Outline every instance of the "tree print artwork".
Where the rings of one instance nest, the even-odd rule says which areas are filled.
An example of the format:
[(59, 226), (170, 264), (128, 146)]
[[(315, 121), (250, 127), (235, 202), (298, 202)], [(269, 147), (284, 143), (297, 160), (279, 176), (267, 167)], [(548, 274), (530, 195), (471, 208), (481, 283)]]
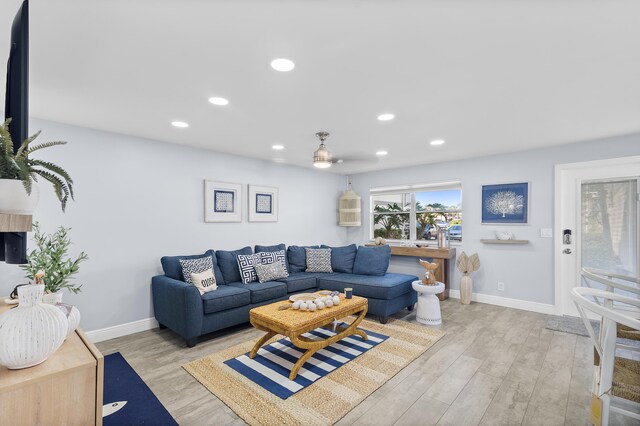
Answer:
[(523, 203), (524, 199), (523, 195), (518, 195), (512, 191), (501, 191), (495, 193), (488, 198), (486, 207), (492, 214), (500, 214), (504, 219), (508, 213), (510, 215), (517, 214), (521, 214), (523, 210)]

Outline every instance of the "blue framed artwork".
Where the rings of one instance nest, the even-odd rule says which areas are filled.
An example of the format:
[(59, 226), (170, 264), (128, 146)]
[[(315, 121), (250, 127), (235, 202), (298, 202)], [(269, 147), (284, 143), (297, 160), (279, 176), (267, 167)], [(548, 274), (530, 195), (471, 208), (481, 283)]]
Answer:
[(242, 218), (241, 211), (241, 202), (242, 184), (208, 181), (206, 179), (204, 191), (205, 222), (240, 222)]
[(256, 193), (256, 214), (272, 214), (272, 203), (273, 195), (271, 194), (260, 193)]
[(482, 185), (482, 224), (528, 224), (529, 196), (529, 182), (523, 182), (521, 183), (516, 183), (489, 185)]
[(214, 201), (214, 212), (219, 213), (233, 213), (235, 209), (234, 201), (235, 197), (235, 191), (222, 190), (214, 189), (213, 193)]
[(250, 185), (248, 186), (249, 198), (249, 222), (278, 222), (278, 188), (265, 186)]

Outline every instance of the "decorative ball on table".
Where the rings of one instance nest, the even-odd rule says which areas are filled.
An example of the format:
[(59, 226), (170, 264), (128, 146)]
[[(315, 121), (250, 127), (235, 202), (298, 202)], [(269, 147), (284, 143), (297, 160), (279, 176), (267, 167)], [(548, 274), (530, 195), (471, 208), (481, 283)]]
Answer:
[(431, 263), (420, 259), (419, 262), (421, 266), (425, 268), (425, 272), (423, 277), (421, 281), (425, 285), (436, 285), (435, 271), (438, 267), (438, 263)]

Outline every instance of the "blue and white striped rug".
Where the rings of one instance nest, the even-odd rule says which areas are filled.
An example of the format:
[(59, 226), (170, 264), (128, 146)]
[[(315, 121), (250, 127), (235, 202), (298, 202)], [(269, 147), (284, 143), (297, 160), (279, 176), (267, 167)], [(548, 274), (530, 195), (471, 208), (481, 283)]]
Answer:
[[(368, 340), (363, 340), (360, 336), (354, 335), (345, 338), (317, 352), (302, 366), (295, 380), (290, 380), (289, 375), (292, 367), (305, 351), (295, 347), (287, 337), (261, 348), (254, 359), (249, 359), (249, 352), (223, 362), (228, 366), (278, 397), (286, 399), (333, 371), (342, 366), (386, 340), (388, 336), (363, 329), (368, 336)], [(312, 339), (325, 339), (336, 334), (322, 327), (302, 335)]]

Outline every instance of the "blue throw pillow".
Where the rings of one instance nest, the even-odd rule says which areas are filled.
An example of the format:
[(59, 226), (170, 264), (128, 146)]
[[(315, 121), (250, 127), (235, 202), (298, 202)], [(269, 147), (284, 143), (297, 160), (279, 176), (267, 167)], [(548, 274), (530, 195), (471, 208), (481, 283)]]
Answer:
[(161, 262), (165, 275), (170, 278), (182, 281), (184, 281), (180, 259), (184, 260), (201, 258), (205, 256), (211, 256), (217, 284), (224, 284), (225, 281), (217, 262), (215, 254), (213, 250), (210, 250), (203, 254), (183, 256), (165, 256), (161, 258)]
[(218, 265), (222, 273), (225, 283), (241, 282), (242, 280), (239, 269), (237, 259), (237, 255), (248, 255), (252, 254), (252, 248), (247, 246), (241, 249), (232, 251), (217, 250), (215, 253), (217, 258)]
[(319, 246), (293, 246), (289, 246), (287, 250), (287, 257), (289, 265), (288, 271), (291, 275), (291, 273), (301, 272), (305, 271), (307, 267), (306, 262), (306, 248), (319, 248)]
[(373, 247), (358, 246), (353, 269), (353, 274), (370, 275), (380, 276), (385, 275), (388, 268), (391, 254), (391, 248), (387, 245), (383, 245), (385, 246)]
[(288, 259), (286, 255), (286, 251), (286, 247), (284, 243), (281, 244), (275, 245), (270, 246), (256, 245), (254, 249), (255, 254), (256, 253), (265, 252), (276, 252), (281, 250), (285, 250), (285, 262), (286, 270), (290, 272), (290, 267)]
[(356, 257), (357, 249), (356, 243), (351, 245), (339, 247), (332, 247), (324, 245), (320, 246), (323, 248), (331, 248), (331, 267), (334, 272), (353, 273), (354, 262)]

